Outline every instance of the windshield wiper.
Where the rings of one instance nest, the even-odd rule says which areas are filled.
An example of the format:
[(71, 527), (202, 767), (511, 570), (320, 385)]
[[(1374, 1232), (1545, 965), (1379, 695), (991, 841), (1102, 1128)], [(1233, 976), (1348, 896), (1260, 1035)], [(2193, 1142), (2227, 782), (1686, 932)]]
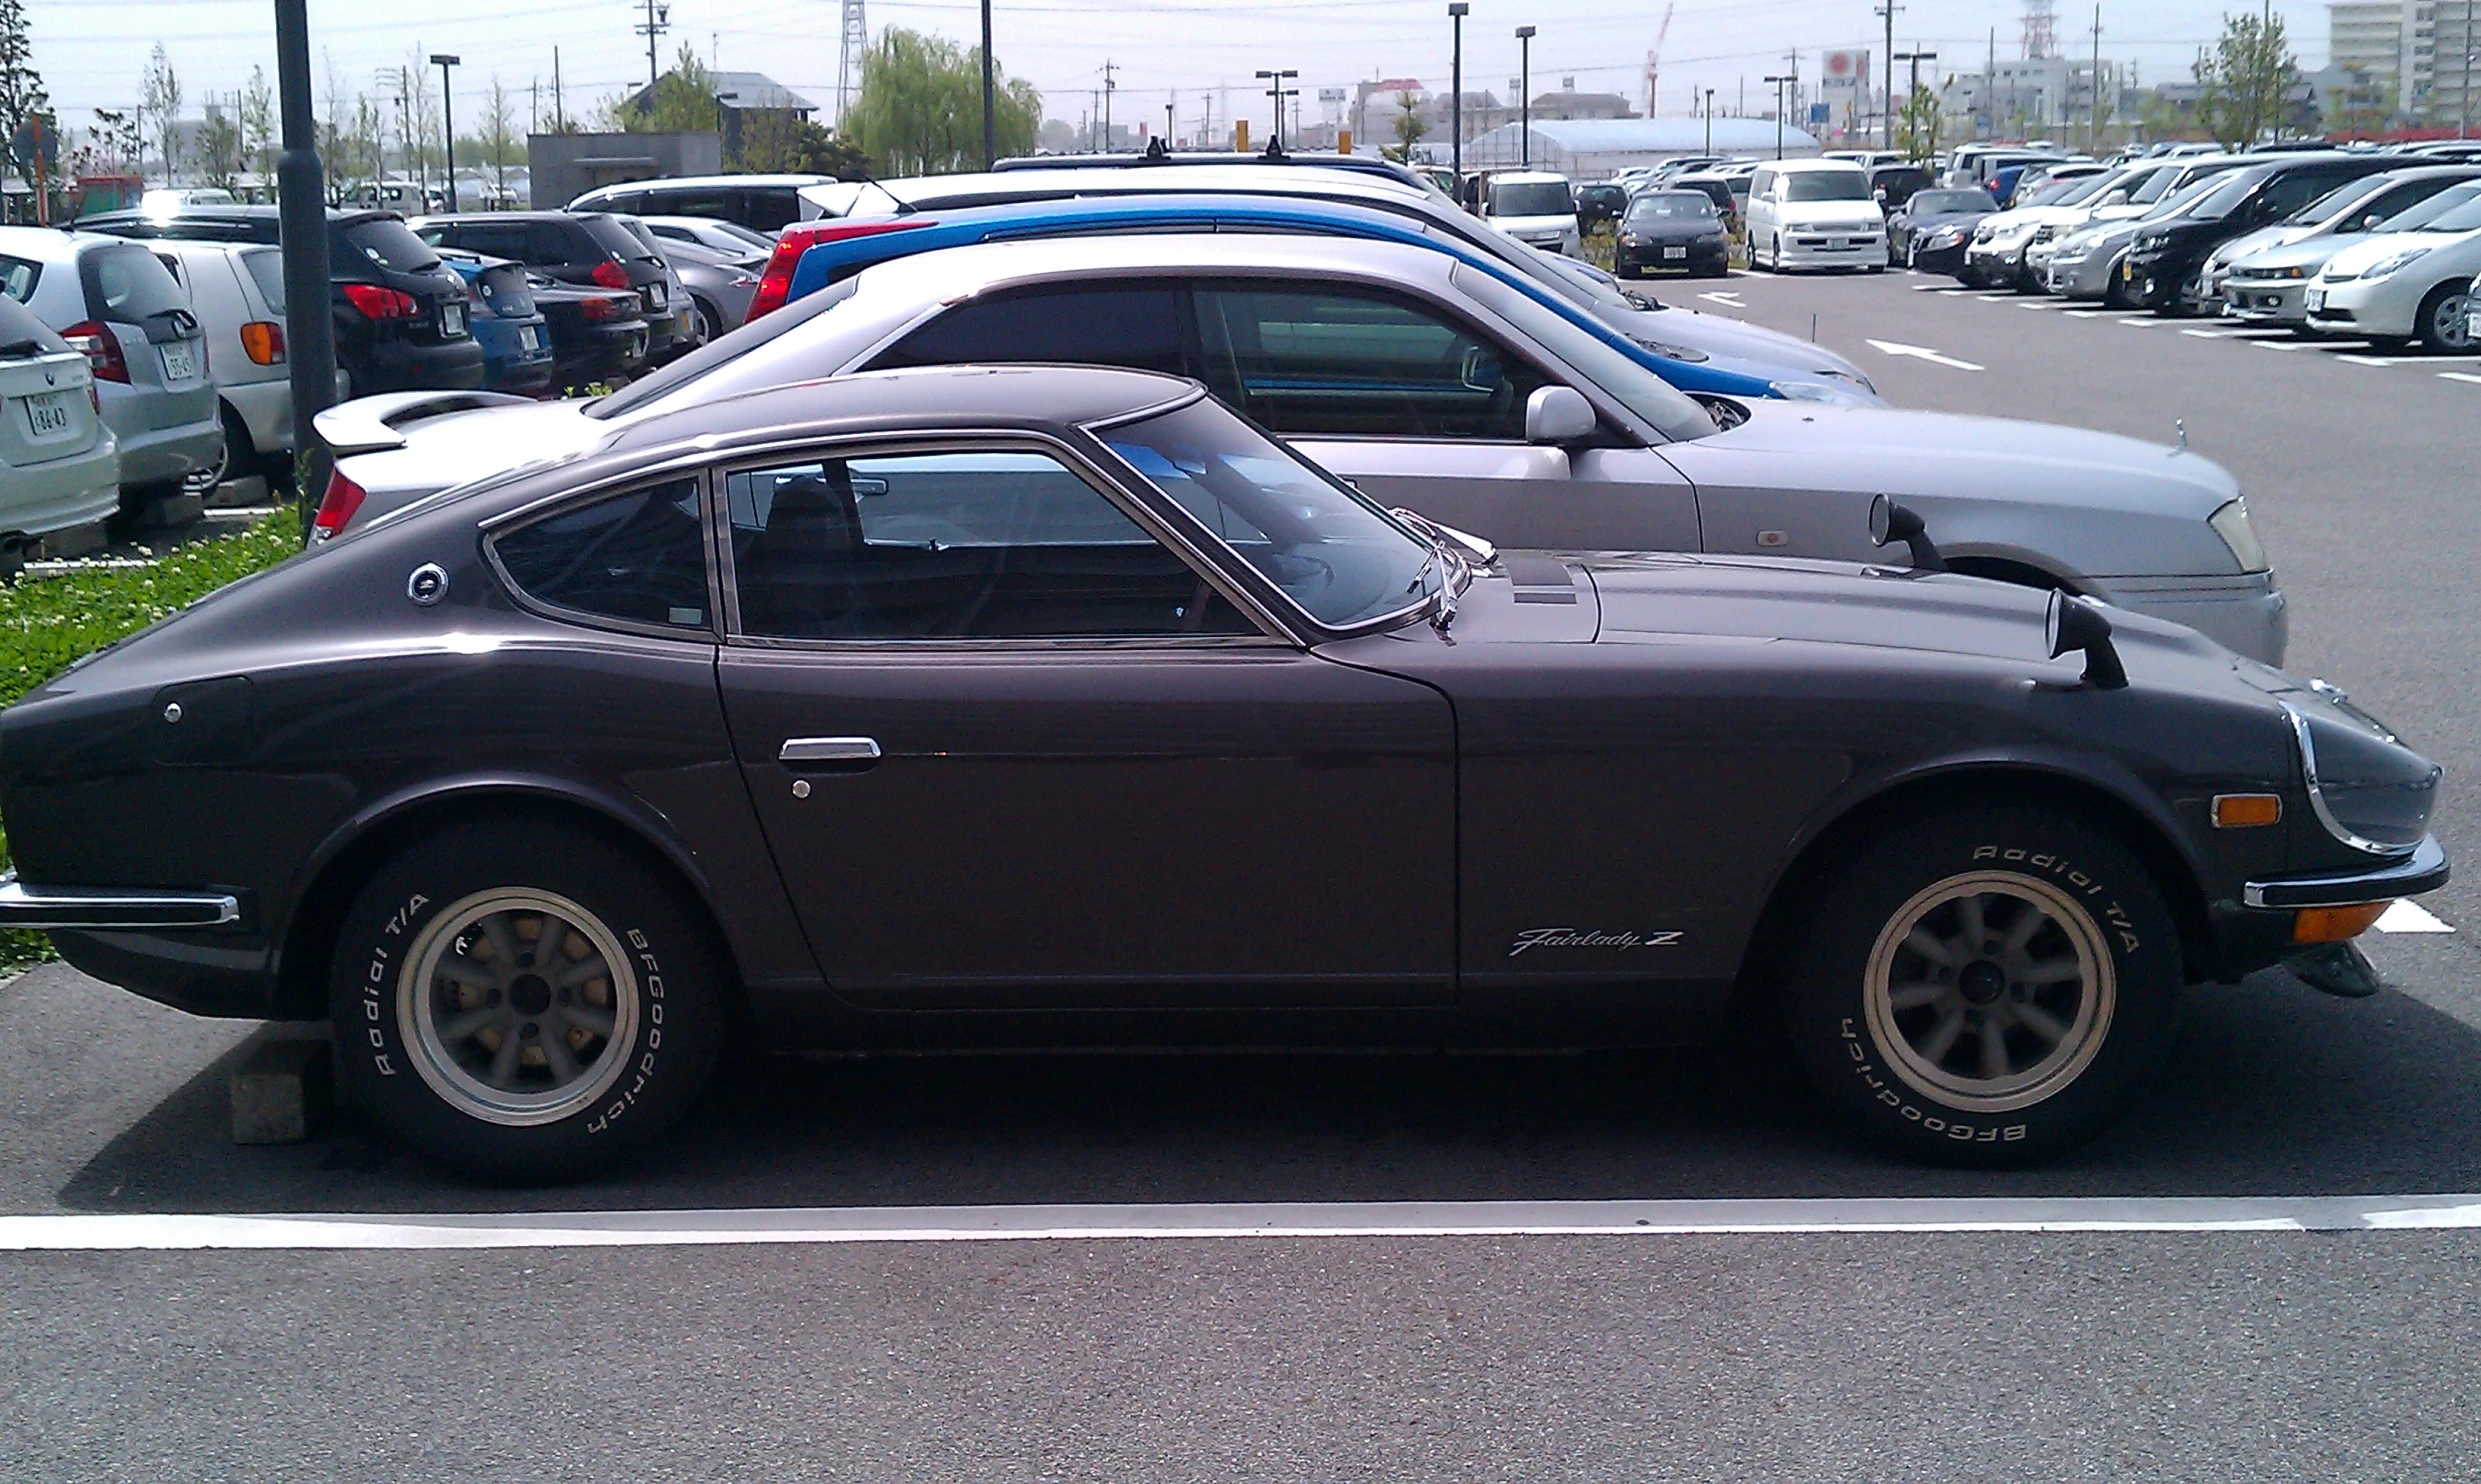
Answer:
[(1419, 592), (1435, 567), (1439, 577), (1430, 608), (1430, 620), (1439, 632), (1445, 635), (1454, 620), (1460, 586), (1469, 579), (1476, 563), (1486, 566), (1496, 558), (1495, 548), (1490, 543), (1400, 507), (1389, 512), (1421, 536), (1431, 551), (1406, 591)]

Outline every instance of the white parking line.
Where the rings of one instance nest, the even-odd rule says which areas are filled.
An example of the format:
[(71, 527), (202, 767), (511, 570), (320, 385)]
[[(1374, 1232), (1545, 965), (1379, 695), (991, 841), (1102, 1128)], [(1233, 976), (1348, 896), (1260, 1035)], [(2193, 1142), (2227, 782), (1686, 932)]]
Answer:
[(2119, 324), (2130, 327), (2146, 328), (2170, 325), (2176, 322), (2144, 315), (2139, 315), (2118, 320)]
[(2437, 373), (2441, 378), (2453, 380), (2470, 384), (2481, 385), (2481, 375), (2450, 371)]
[(2284, 353), (2293, 353), (2310, 348), (2304, 344), (2296, 342), (2281, 342), (2261, 340), (2249, 342), (2253, 347)]
[(2391, 358), (2345, 353), (2334, 356), (2336, 360), (2362, 366), (2376, 367), (2381, 369), (2405, 363), (2404, 358)]
[(1744, 309), (1748, 306), (1741, 302), (1737, 291), (1700, 292), (1699, 298), (1735, 309)]
[(2097, 309), (2068, 309), (2063, 312), (2069, 317), (2084, 319), (2107, 317), (2114, 315), (2117, 311)]
[(1872, 339), (1865, 342), (1883, 353), (1896, 357), (1919, 359), (1953, 369), (1969, 372), (1982, 372), (1985, 368), (1978, 364), (1946, 356), (1934, 349)]
[(1985, 294), (1977, 296), (1980, 302), (1991, 303), (2012, 302), (2016, 296), (2005, 294)]
[(2441, 934), (2454, 932), (2452, 927), (2412, 899), (2400, 899), (2391, 904), (2374, 924), (2378, 931), (2393, 934)]
[(1213, 1239), (2099, 1232), (2320, 1232), (2481, 1228), (2481, 1195), (2414, 1196), (1429, 1202), (794, 1208), (699, 1211), (608, 1211), (427, 1215), (245, 1215), (125, 1214), (0, 1217), (0, 1251), (399, 1250)]
[(2251, 333), (2246, 331), (2228, 330), (2186, 329), (2181, 332), (2184, 336), (2209, 340), (2217, 340), (2235, 338)]

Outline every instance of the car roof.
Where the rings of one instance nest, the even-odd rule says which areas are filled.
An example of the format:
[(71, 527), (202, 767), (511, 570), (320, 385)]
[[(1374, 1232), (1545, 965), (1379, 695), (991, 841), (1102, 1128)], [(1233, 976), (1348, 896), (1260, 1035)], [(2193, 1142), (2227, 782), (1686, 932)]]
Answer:
[(625, 192), (663, 190), (691, 190), (724, 187), (800, 188), (806, 186), (838, 183), (838, 177), (824, 174), (778, 173), (774, 174), (744, 174), (665, 177), (612, 183), (580, 192), (572, 201)]
[(967, 297), (1026, 282), (1139, 275), (1209, 276), (1229, 272), (1290, 272), (1306, 276), (1339, 275), (1384, 282), (1439, 281), (1465, 257), (1413, 244), (1287, 232), (1233, 232), (1027, 238), (943, 248), (871, 265), (861, 276), (870, 293), (919, 293), (929, 302)]
[(413, 219), (424, 224), (487, 224), (501, 222), (572, 221), (588, 216), (616, 214), (605, 211), (529, 210), (525, 211), (428, 213)]
[(1763, 162), (1765, 167), (1789, 173), (1807, 173), (1821, 171), (1841, 171), (1860, 172), (1864, 168), (1854, 161), (1820, 158), (1805, 158)]
[(1307, 152), (1297, 154), (1245, 153), (1230, 151), (1169, 151), (1158, 153), (1151, 150), (1136, 152), (1090, 153), (1018, 156), (1002, 159), (993, 166), (993, 173), (1013, 173), (1028, 170), (1064, 168), (1139, 168), (1153, 166), (1183, 166), (1250, 165), (1325, 169), (1368, 175), (1419, 185), (1409, 166), (1368, 156)]
[(1568, 183), (1569, 177), (1553, 172), (1537, 170), (1523, 170), (1493, 172), (1491, 176), (1492, 183)]
[(725, 454), (733, 442), (773, 442), (785, 437), (944, 429), (1077, 427), (1138, 414), (1192, 398), (1202, 390), (1195, 381), (1159, 373), (1093, 366), (1045, 365), (943, 366), (852, 374), (755, 390), (622, 425), (602, 448), (607, 455), (642, 452), (696, 440), (708, 441)]
[(1199, 191), (1226, 187), (1301, 194), (1376, 195), (1392, 199), (1441, 200), (1439, 193), (1409, 178), (1347, 170), (1306, 170), (1256, 161), (1251, 163), (1082, 167), (1022, 167), (1000, 172), (905, 178), (864, 183), (857, 189), (876, 190), (905, 209), (923, 209), (923, 203), (988, 195), (992, 200), (1023, 199), (1039, 191), (1069, 191), (1084, 185), (1125, 190), (1132, 181), (1145, 181), (1150, 176), (1176, 191)]

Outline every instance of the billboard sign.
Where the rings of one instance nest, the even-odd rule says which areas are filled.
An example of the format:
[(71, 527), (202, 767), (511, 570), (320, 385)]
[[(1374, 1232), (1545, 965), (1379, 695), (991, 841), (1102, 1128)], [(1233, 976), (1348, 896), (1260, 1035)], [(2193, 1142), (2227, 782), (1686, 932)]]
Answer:
[(1822, 55), (1818, 100), (1827, 111), (1823, 123), (1832, 130), (1848, 132), (1869, 106), (1873, 91), (1870, 79), (1872, 52), (1863, 50), (1829, 50)]

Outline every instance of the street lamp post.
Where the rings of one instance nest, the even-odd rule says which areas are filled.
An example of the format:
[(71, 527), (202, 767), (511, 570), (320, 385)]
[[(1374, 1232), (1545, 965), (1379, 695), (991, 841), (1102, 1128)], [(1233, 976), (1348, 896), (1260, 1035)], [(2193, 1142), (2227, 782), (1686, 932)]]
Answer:
[(1779, 161), (1784, 158), (1785, 116), (1788, 106), (1785, 93), (1785, 85), (1797, 81), (1794, 74), (1765, 75), (1761, 81), (1775, 86), (1777, 93), (1776, 121), (1777, 125), (1777, 142), (1775, 158)]
[(1298, 92), (1297, 88), (1285, 88), (1286, 81), (1298, 77), (1297, 69), (1256, 71), (1256, 78), (1271, 82), (1267, 92), (1274, 104), (1273, 126), (1270, 136), (1270, 154), (1281, 155), (1284, 112), (1284, 100), (1287, 95)]
[(1456, 196), (1461, 205), (1465, 195), (1461, 162), (1461, 74), (1461, 36), (1462, 20), (1470, 11), (1469, 0), (1451, 0), (1447, 8), (1453, 27), (1453, 56), (1451, 80), (1451, 168)]
[(992, 0), (981, 0), (981, 59), (982, 131), (984, 162), (987, 171), (994, 166), (996, 158), (996, 130), (994, 108), (994, 76)]
[[(1919, 77), (1921, 64), (1925, 61), (1934, 61), (1938, 55), (1935, 51), (1916, 50), (1911, 52), (1891, 54), (1891, 61), (1906, 62), (1910, 63), (1910, 85), (1905, 105), (1908, 109), (1919, 92)], [(1921, 141), (1916, 137), (1911, 153), (1917, 156), (1921, 153)], [(1890, 87), (1892, 79), (1892, 68), (1890, 68)]]
[(323, 178), (312, 101), (312, 73), (305, 0), (276, 0), (275, 10), (282, 151), (278, 163), (282, 268), (288, 303), (312, 308), (287, 320), (287, 356), (297, 463), (297, 499), (304, 507), (321, 492), (322, 480), (317, 461), (322, 450), (312, 425), (313, 417), (335, 401), (335, 358), (332, 319), (325, 309), (331, 292)]
[(441, 69), (443, 84), (443, 114), (447, 195), (448, 210), (452, 213), (460, 210), (454, 167), (454, 151), (453, 113), (450, 68), (461, 63), (461, 57), (449, 54), (432, 54), (428, 60)]
[(1520, 137), (1523, 166), (1530, 168), (1530, 80), (1529, 59), (1530, 41), (1537, 33), (1537, 28), (1530, 24), (1516, 28), (1514, 35), (1520, 40), (1520, 90), (1521, 112)]
[(1712, 156), (1712, 129), (1715, 89), (1710, 86), (1704, 90), (1705, 107), (1704, 112), (1705, 120), (1703, 153)]

